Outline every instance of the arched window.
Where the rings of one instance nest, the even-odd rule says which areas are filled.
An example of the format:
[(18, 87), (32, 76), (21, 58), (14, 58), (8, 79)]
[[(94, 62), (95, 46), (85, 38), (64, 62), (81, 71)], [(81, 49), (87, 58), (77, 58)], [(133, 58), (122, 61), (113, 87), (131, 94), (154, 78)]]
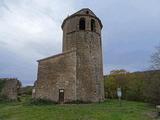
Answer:
[(85, 18), (81, 18), (79, 22), (79, 30), (85, 30)]
[(89, 11), (86, 11), (86, 14), (89, 14)]
[(96, 31), (95, 19), (94, 21), (94, 19), (91, 19), (91, 31)]

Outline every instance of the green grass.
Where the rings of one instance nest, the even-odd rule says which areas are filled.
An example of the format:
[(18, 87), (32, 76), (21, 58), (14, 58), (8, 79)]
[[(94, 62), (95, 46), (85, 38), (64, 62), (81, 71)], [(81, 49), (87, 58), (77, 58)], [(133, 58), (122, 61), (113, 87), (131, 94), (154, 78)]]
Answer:
[(155, 109), (145, 103), (137, 102), (122, 101), (121, 107), (117, 100), (109, 100), (102, 103), (82, 104), (70, 104), (58, 105), (60, 104), (52, 105), (32, 105), (27, 103), (29, 103), (29, 99), (22, 98), (22, 102), (0, 102), (0, 120), (154, 120), (153, 115), (155, 111)]

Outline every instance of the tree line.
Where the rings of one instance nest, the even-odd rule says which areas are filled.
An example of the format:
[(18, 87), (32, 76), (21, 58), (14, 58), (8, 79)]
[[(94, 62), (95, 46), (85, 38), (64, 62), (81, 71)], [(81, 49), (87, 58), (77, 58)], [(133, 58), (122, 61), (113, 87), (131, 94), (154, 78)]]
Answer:
[(160, 104), (160, 71), (156, 70), (152, 70), (154, 71), (137, 72), (131, 73), (127, 72), (123, 73), (122, 72), (120, 73), (117, 71), (115, 71), (114, 75), (113, 73), (104, 77), (105, 79), (105, 94), (106, 98), (117, 98), (117, 93), (116, 95), (117, 89), (117, 88), (121, 88), (122, 90), (122, 99), (129, 100), (139, 101), (148, 102), (156, 104)]
[(111, 71), (109, 75), (107, 75), (104, 77), (105, 81), (104, 80), (105, 86), (105, 94), (106, 98), (117, 98), (116, 92), (119, 87), (122, 89), (122, 94), (123, 94), (122, 98), (126, 100), (131, 100), (138, 101), (149, 102), (155, 104), (160, 104), (160, 44), (156, 49), (155, 53), (151, 56), (151, 65), (150, 70), (142, 72), (136, 72), (130, 73), (127, 71), (123, 69), (119, 70), (115, 70)]

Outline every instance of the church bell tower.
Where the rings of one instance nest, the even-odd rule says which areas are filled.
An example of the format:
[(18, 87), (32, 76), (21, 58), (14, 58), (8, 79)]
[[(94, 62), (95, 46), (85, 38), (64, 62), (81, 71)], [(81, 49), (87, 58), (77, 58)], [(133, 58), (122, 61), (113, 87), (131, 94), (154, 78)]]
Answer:
[(103, 74), (102, 53), (101, 32), (102, 26), (103, 28), (101, 21), (90, 9), (86, 8), (81, 10), (66, 18), (61, 26), (63, 31), (63, 52), (69, 51), (72, 50), (76, 50), (76, 68), (75, 66), (76, 72), (76, 94), (77, 100), (88, 101), (96, 102), (97, 101), (102, 101), (104, 98), (104, 91)]

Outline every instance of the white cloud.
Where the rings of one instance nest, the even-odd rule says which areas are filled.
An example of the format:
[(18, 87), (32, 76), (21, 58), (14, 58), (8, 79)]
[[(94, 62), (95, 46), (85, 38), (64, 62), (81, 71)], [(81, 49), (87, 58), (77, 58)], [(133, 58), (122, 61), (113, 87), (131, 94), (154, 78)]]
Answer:
[[(72, 9), (73, 11), (72, 1), (65, 3), (64, 1), (54, 0), (7, 0), (2, 3), (4, 4), (0, 8), (1, 9), (0, 16), (1, 14), (0, 25), (0, 39), (1, 37), (0, 42), (4, 42), (6, 46), (6, 48), (8, 48), (20, 54), (20, 56), (24, 56), (29, 55), (26, 57), (31, 57), (29, 54), (35, 52), (34, 55), (41, 56), (39, 55), (42, 54), (37, 52), (39, 51), (34, 49), (44, 49), (44, 51), (48, 50), (48, 54), (50, 53), (51, 55), (51, 51), (55, 51), (56, 52), (60, 51), (62, 39), (62, 35), (61, 24), (66, 15), (66, 11), (71, 12)], [(31, 47), (29, 47), (29, 46), (31, 43), (35, 45)], [(4, 5), (8, 7), (8, 9), (5, 8)], [(33, 47), (37, 45), (39, 45), (39, 47)], [(57, 7), (57, 6), (61, 6), (62, 7)], [(70, 8), (71, 10), (67, 9)]]
[[(10, 57), (12, 53), (16, 58), (12, 57), (13, 60), (4, 60), (5, 58), (4, 54), (0, 61), (1, 67), (0, 72), (1, 70), (0, 76), (7, 77), (18, 77), (23, 83), (27, 84), (31, 84), (36, 78), (36, 60), (47, 56), (56, 54), (61, 51), (62, 41), (62, 34), (61, 25), (64, 18), (70, 13), (74, 10), (74, 0), (70, 0), (66, 2), (63, 0), (0, 0), (0, 47), (1, 51), (9, 51), (4, 53)], [(4, 68), (3, 65), (7, 65)]]

